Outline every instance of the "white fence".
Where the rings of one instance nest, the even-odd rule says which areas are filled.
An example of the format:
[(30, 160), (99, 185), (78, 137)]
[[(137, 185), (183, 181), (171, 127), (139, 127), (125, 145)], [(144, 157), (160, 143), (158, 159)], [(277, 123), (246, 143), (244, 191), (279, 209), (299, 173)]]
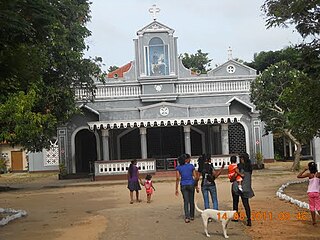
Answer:
[(244, 80), (238, 81), (240, 80), (236, 81), (232, 81), (214, 82), (209, 82), (187, 83), (182, 83), (177, 84), (176, 88), (176, 92), (180, 94), (193, 93), (204, 93), (225, 92), (230, 92), (249, 91), (250, 89), (250, 85), (251, 81), (249, 80)]
[[(230, 156), (232, 155), (226, 155), (224, 156), (212, 156), (211, 158), (211, 162), (216, 170), (217, 169), (221, 168), (221, 167), (224, 161), (225, 163), (224, 169), (227, 169), (229, 164), (230, 164)], [(194, 168), (198, 169), (198, 157), (193, 157), (192, 156), (190, 164), (191, 163), (196, 167)], [(238, 158), (237, 157), (237, 162), (239, 162)]]
[[(118, 161), (96, 161), (95, 164), (95, 175), (97, 176), (112, 175), (127, 174), (129, 166), (130, 166), (130, 160), (126, 161), (126, 160), (121, 161), (117, 160)], [(155, 159), (147, 159), (143, 160), (138, 160), (137, 165), (138, 168), (140, 173), (153, 173), (157, 170), (156, 169)]]
[[(95, 176), (121, 175), (126, 174), (127, 174), (129, 166), (130, 166), (130, 160), (119, 160), (111, 161), (113, 160), (109, 161), (97, 161), (94, 163), (95, 167)], [(154, 159), (145, 159), (143, 160), (138, 160), (137, 165), (138, 168), (140, 173), (155, 173), (156, 171), (156, 160)], [(225, 167), (223, 168), (227, 168), (230, 163), (230, 156), (228, 155), (224, 155), (222, 156), (212, 156), (211, 161), (213, 164), (214, 168), (219, 169), (222, 165), (224, 161), (225, 163)], [(191, 162), (195, 167), (197, 170), (198, 168), (198, 157), (192, 157)]]
[[(175, 85), (175, 93), (178, 94), (211, 93), (234, 92), (238, 92), (249, 91), (250, 89), (251, 79), (239, 80), (223, 80), (207, 81), (203, 81), (199, 80), (190, 82), (184, 81)], [(77, 99), (80, 100), (90, 99), (93, 98), (97, 100), (102, 99), (115, 98), (138, 97), (142, 95), (142, 88), (139, 83), (131, 84), (132, 85), (126, 84), (117, 83), (117, 85), (98, 85), (93, 94), (84, 89), (76, 89), (75, 94)]]

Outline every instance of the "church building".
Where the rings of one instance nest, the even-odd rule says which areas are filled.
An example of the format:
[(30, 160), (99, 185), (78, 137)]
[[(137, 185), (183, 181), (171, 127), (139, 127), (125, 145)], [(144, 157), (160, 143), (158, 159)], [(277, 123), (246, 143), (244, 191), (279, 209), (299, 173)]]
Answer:
[(250, 101), (250, 84), (257, 76), (255, 70), (233, 59), (230, 49), (226, 62), (204, 74), (194, 73), (183, 65), (178, 53), (178, 41), (173, 29), (157, 21), (155, 17), (152, 22), (139, 30), (134, 41), (135, 56), (131, 62), (108, 74), (105, 83), (97, 82), (94, 94), (81, 90), (76, 91), (79, 107), (83, 113), (73, 117), (67, 124), (58, 128), (59, 159), (68, 173), (78, 173), (89, 172), (91, 162), (96, 176), (126, 173), (128, 165), (132, 159), (138, 159), (139, 170), (148, 172), (172, 169), (172, 159), (176, 158), (183, 153), (189, 153), (196, 165), (196, 159), (203, 153), (210, 153), (216, 167), (221, 166), (222, 161), (228, 162), (231, 155), (236, 155), (243, 152), (248, 152), (254, 161), (256, 153), (261, 153), (265, 159), (273, 159), (273, 141), (272, 134), (264, 135), (263, 123), (259, 119), (254, 106)]

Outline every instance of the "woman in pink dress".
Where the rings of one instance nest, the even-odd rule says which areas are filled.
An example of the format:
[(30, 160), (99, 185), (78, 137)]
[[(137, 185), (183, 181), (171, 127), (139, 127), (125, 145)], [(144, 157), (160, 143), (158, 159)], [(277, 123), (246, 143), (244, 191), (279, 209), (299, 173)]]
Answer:
[[(309, 200), (309, 209), (311, 214), (313, 225), (317, 224), (316, 223), (316, 216), (315, 211), (317, 211), (319, 215), (320, 213), (320, 174), (317, 170), (317, 166), (315, 162), (309, 162), (308, 167), (298, 174), (297, 178), (303, 178), (308, 177), (309, 179), (309, 183), (307, 192)], [(309, 170), (309, 172), (305, 171)]]

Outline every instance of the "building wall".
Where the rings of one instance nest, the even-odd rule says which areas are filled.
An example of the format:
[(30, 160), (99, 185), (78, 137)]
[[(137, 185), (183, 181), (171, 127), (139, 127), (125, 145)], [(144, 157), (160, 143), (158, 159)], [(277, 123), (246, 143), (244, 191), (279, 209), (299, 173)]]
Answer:
[(22, 150), (23, 149), (19, 146), (17, 146), (13, 147), (7, 144), (0, 144), (0, 151), (1, 155), (7, 156), (8, 160), (8, 168), (10, 168), (11, 170), (12, 164), (12, 158), (11, 153), (14, 151), (22, 151), (22, 163), (23, 167), (22, 171), (27, 171), (28, 169), (28, 164), (26, 156), (26, 151)]
[(33, 153), (29, 153), (28, 156), (29, 168), (29, 172), (33, 172), (52, 171), (59, 171), (59, 165), (57, 164), (53, 166), (48, 165), (47, 166), (45, 162), (46, 160), (45, 152), (37, 152)]
[[(228, 116), (241, 116), (240, 123), (244, 127), (247, 151), (253, 159), (256, 152), (261, 151), (269, 158), (273, 158), (273, 150), (270, 137), (262, 137), (262, 124), (250, 100), (250, 82), (254, 80), (256, 76), (255, 70), (234, 60), (230, 59), (223, 64), (213, 69), (206, 74), (194, 74), (183, 66), (182, 62), (178, 55), (177, 38), (173, 36), (174, 30), (158, 22), (154, 21), (137, 32), (138, 37), (134, 40), (135, 58), (131, 65), (131, 69), (124, 73), (124, 77), (116, 79), (106, 79), (106, 83), (100, 83), (97, 87), (96, 98), (94, 102), (86, 102), (84, 107), (80, 100), (79, 103), (85, 114), (76, 116), (65, 126), (61, 128), (66, 140), (62, 156), (65, 160), (69, 172), (74, 171), (73, 160), (75, 135), (81, 129), (88, 129), (89, 124), (96, 135), (98, 142), (109, 141), (110, 159), (119, 159), (119, 138), (134, 128), (140, 127), (140, 123), (149, 121), (150, 127), (155, 127), (152, 121), (169, 119), (174, 122), (175, 118), (185, 119), (192, 118), (191, 127), (198, 130), (205, 129), (205, 140), (207, 145), (204, 150), (218, 152), (222, 149), (226, 153), (226, 144), (212, 146), (212, 135), (216, 142), (226, 137), (226, 129), (221, 130), (220, 122), (228, 120)], [(150, 56), (156, 57), (156, 53), (151, 51), (152, 47), (149, 43), (153, 37), (159, 37), (168, 50), (169, 64), (169, 73), (158, 72), (153, 67), (160, 64), (152, 64), (152, 70), (146, 71), (146, 65), (151, 63)], [(215, 128), (208, 130), (208, 126), (214, 126), (211, 122), (207, 123), (208, 118), (215, 118)], [(108, 129), (109, 137), (102, 134), (102, 126)], [(198, 125), (197, 118), (206, 122)], [(216, 135), (220, 133), (224, 137)]]

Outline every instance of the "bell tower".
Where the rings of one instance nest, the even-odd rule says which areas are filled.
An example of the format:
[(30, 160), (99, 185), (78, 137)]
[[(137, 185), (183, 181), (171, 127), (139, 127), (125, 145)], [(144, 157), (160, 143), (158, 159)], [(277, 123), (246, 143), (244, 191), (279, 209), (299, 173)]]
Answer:
[(157, 21), (157, 15), (160, 11), (160, 9), (154, 5), (149, 9), (149, 13), (152, 15), (153, 21), (149, 24), (137, 32), (138, 39), (134, 39), (135, 47), (135, 55), (138, 79), (151, 79), (168, 78), (177, 78), (177, 38), (173, 36), (174, 30)]

